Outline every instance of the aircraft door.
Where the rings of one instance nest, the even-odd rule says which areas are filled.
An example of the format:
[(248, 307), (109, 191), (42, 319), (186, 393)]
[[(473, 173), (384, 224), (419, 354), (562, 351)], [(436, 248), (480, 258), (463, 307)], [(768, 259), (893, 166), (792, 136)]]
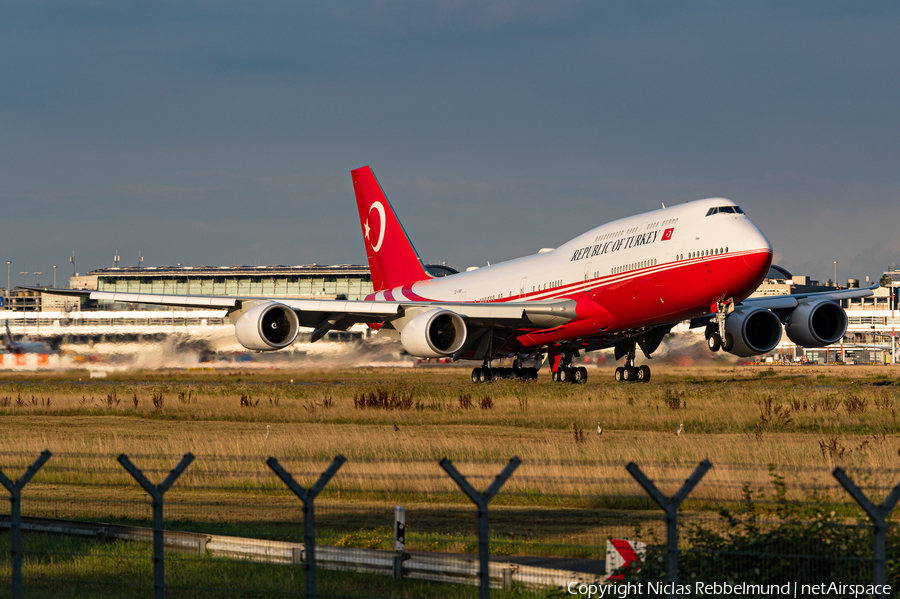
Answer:
[(592, 263), (588, 262), (585, 266), (584, 277), (584, 281), (589, 281), (592, 277)]
[(521, 280), (520, 288), (520, 292), (519, 296), (523, 298), (526, 294), (527, 284), (527, 277), (523, 277)]

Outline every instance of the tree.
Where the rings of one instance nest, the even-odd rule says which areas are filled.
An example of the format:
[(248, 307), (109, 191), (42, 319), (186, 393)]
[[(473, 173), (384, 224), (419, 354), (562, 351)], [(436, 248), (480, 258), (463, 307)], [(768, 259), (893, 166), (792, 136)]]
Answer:
[(892, 286), (892, 278), (888, 273), (884, 273), (880, 279), (879, 284), (882, 287), (888, 287)]

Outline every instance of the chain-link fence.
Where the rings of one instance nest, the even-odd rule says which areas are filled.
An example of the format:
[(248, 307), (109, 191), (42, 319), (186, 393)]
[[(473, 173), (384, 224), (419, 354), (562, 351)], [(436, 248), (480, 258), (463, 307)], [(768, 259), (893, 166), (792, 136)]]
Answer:
[[(328, 597), (514, 597), (562, 595), (600, 596), (600, 585), (641, 585), (641, 595), (680, 595), (678, 585), (714, 584), (704, 594), (729, 595), (721, 585), (759, 585), (739, 594), (764, 597), (768, 585), (795, 585), (799, 597), (805, 585), (862, 585), (870, 596), (893, 594), (872, 585), (900, 583), (900, 529), (886, 518), (900, 496), (900, 471), (854, 469), (850, 474), (866, 490), (863, 494), (843, 471), (738, 465), (618, 464), (602, 462), (448, 462), (327, 459), (297, 456), (264, 459), (221, 455), (112, 455), (45, 452), (42, 456), (0, 452), (2, 471), (11, 509), (0, 515), (2, 554), (3, 595), (43, 597), (238, 596), (293, 594)], [(880, 505), (865, 504), (864, 495), (887, 499)]]

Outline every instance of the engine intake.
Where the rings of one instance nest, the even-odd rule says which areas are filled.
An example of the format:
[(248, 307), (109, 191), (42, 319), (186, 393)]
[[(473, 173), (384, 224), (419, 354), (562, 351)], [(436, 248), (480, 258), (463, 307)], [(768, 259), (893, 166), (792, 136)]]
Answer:
[(848, 325), (848, 319), (844, 309), (834, 302), (826, 300), (821, 300), (802, 304), (791, 312), (786, 321), (785, 331), (792, 342), (803, 347), (823, 347), (836, 342), (844, 336)]
[(235, 334), (239, 342), (248, 349), (262, 351), (272, 351), (281, 349), (292, 344), (296, 338), (299, 330), (299, 321), (295, 312), (286, 305), (276, 302), (268, 302), (256, 306), (241, 315), (235, 323)]
[(726, 337), (724, 345), (724, 349), (730, 353), (742, 357), (748, 357), (767, 353), (776, 347), (782, 337), (782, 326), (778, 317), (770, 311), (762, 308), (738, 308), (727, 316), (725, 323)]
[(459, 314), (448, 310), (436, 308), (419, 314), (404, 325), (400, 332), (401, 342), (404, 348), (409, 354), (419, 357), (443, 357), (451, 355), (461, 348), (465, 342), (467, 333), (465, 322)]

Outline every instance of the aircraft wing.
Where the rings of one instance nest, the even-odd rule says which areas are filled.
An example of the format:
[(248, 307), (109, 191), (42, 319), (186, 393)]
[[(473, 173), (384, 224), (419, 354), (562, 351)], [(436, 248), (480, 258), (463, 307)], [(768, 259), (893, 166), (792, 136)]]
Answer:
[(223, 309), (232, 312), (241, 309), (244, 303), (276, 302), (288, 306), (298, 314), (301, 326), (317, 328), (329, 319), (339, 318), (343, 327), (355, 324), (388, 321), (404, 317), (411, 309), (420, 311), (431, 308), (440, 308), (452, 311), (469, 321), (499, 323), (514, 327), (541, 328), (560, 325), (576, 317), (575, 302), (571, 300), (553, 300), (542, 302), (513, 302), (491, 303), (437, 302), (398, 301), (389, 302), (334, 300), (297, 299), (276, 297), (173, 295), (32, 287), (24, 286), (20, 288), (51, 294), (84, 297), (95, 300), (160, 305), (189, 308)]
[(742, 301), (740, 305), (759, 307), (772, 310), (795, 308), (801, 303), (812, 300), (821, 300), (834, 301), (871, 296), (878, 285), (863, 288), (850, 289), (778, 296), (749, 298)]
[(22, 286), (18, 288), (49, 294), (80, 297), (97, 300), (163, 305), (191, 308), (220, 308), (225, 309), (237, 307), (243, 298), (219, 296), (183, 295), (173, 295), (138, 293), (109, 292), (90, 290), (47, 288)]

